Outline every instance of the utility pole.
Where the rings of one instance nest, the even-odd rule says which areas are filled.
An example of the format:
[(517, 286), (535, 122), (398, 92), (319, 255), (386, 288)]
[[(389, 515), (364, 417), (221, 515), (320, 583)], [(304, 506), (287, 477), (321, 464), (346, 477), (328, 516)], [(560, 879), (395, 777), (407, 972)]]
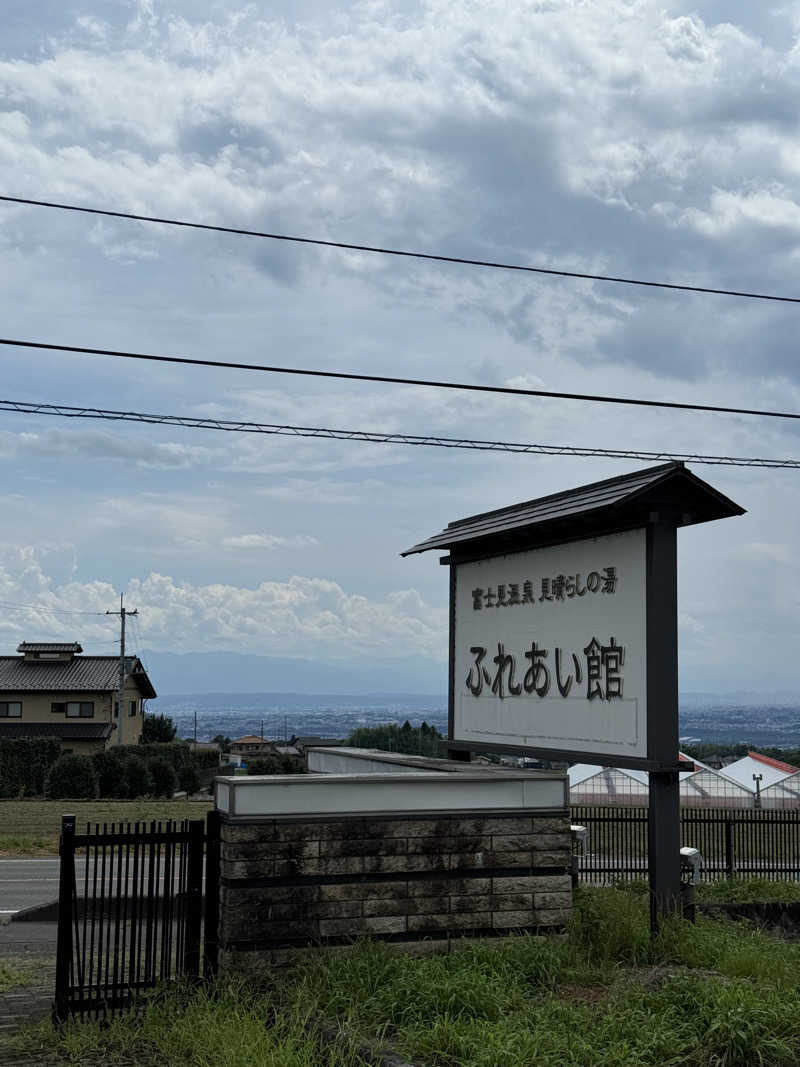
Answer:
[(124, 608), (123, 594), (120, 593), (120, 610), (116, 612), (106, 611), (106, 615), (120, 615), (120, 652), (117, 699), (118, 703), (118, 744), (123, 744), (125, 731), (123, 724), (125, 720), (124, 695), (126, 670), (125, 665), (125, 638), (126, 616), (138, 616), (138, 609), (129, 612)]

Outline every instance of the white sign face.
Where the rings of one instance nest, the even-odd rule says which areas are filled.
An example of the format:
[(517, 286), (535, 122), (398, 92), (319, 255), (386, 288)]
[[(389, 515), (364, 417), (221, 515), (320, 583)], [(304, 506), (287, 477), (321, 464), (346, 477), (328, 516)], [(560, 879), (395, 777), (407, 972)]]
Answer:
[(647, 758), (646, 655), (646, 530), (639, 529), (455, 566), (455, 665), (453, 738), (457, 741)]

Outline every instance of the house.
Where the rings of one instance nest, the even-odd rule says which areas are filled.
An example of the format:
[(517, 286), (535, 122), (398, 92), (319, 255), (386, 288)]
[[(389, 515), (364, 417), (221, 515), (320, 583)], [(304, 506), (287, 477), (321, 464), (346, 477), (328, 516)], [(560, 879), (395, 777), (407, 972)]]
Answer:
[(145, 701), (157, 695), (138, 657), (125, 657), (125, 682), (122, 714), (118, 706), (120, 660), (118, 656), (85, 656), (79, 643), (22, 642), (17, 649), (18, 656), (0, 656), (0, 738), (49, 737), (59, 739), (64, 751), (91, 754), (113, 745), (138, 743), (141, 736)]
[(264, 757), (275, 752), (274, 742), (255, 735), (247, 735), (231, 741), (230, 754), (237, 761), (243, 759)]

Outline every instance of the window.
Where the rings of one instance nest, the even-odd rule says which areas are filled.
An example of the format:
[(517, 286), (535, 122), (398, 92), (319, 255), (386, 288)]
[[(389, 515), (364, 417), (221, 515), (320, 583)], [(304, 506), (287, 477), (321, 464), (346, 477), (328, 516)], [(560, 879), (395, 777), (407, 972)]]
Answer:
[(114, 704), (114, 719), (119, 718), (119, 701), (115, 699)]
[(51, 713), (66, 714), (67, 705), (63, 702), (51, 702)]
[(131, 700), (129, 707), (129, 716), (134, 717), (137, 712), (137, 700)]
[(94, 702), (69, 702), (66, 706), (66, 713), (67, 717), (94, 717)]
[(0, 702), (0, 717), (21, 717), (21, 710), (22, 706), (20, 702)]

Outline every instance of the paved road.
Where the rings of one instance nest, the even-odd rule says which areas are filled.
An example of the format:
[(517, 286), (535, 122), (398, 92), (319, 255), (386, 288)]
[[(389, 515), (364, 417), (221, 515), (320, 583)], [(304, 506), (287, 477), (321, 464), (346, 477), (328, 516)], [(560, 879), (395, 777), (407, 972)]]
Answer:
[[(7, 918), (22, 909), (56, 901), (58, 897), (59, 873), (59, 858), (44, 858), (0, 859), (0, 919)], [(82, 897), (86, 859), (76, 855), (75, 862), (78, 891)], [(118, 884), (116, 867), (107, 869), (105, 883), (106, 891), (116, 892)], [(163, 890), (164, 879), (163, 867), (156, 880)], [(128, 885), (133, 885), (132, 868), (128, 870)], [(102, 868), (98, 862), (98, 897), (100, 892), (100, 875)], [(90, 866), (89, 879), (91, 884), (94, 872)], [(146, 892), (146, 884), (139, 890)], [(124, 876), (122, 882), (124, 891), (125, 881)]]
[[(0, 916), (13, 913), (21, 909), (49, 902), (58, 899), (59, 858), (25, 858), (23, 859), (0, 859)], [(83, 873), (82, 859), (76, 857), (76, 870), (79, 863)]]

